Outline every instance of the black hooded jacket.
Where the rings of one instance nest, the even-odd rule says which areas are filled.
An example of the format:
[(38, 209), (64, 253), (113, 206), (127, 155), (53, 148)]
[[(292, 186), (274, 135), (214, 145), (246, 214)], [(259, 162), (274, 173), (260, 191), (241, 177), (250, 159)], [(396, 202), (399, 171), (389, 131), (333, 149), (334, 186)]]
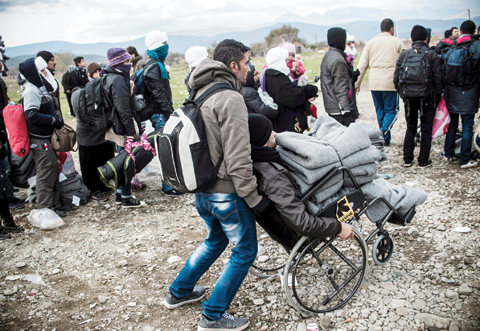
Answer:
[(296, 85), (296, 82), (292, 82), (288, 76), (278, 70), (272, 69), (268, 69), (265, 73), (265, 87), (266, 91), (273, 99), (278, 106), (279, 115), (272, 121), (273, 125), (273, 130), (278, 133), (288, 131), (295, 132), (295, 119), (298, 118), (300, 123), (306, 117), (303, 112), (306, 108), (307, 100), (316, 96), (318, 91), (317, 87), (313, 85), (307, 85), (300, 87)]
[(153, 110), (153, 114), (163, 114), (168, 119), (174, 110), (173, 107), (172, 94), (169, 79), (161, 79), (161, 75), (159, 66), (156, 59), (148, 58), (144, 66), (144, 73), (145, 97), (149, 103), (154, 105)]
[(268, 106), (263, 102), (258, 93), (258, 88), (261, 84), (256, 83), (254, 79), (254, 73), (255, 67), (247, 74), (246, 82), (244, 86), (244, 99), (247, 107), (248, 113), (256, 113), (261, 114), (265, 116), (270, 119), (273, 119), (277, 117), (279, 113), (278, 110), (272, 108)]
[(103, 70), (103, 75), (106, 75), (103, 86), (107, 103), (113, 108), (113, 124), (114, 132), (119, 135), (135, 136), (136, 132), (134, 123), (136, 122), (137, 127), (141, 126), (136, 116), (136, 112), (133, 106), (134, 98), (131, 92), (129, 74), (111, 67), (108, 67)]

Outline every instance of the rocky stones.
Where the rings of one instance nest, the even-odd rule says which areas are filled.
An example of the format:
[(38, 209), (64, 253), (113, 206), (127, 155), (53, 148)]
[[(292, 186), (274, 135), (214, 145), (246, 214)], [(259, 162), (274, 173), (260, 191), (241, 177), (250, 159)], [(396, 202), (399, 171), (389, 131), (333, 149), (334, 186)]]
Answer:
[(472, 294), (473, 290), (466, 284), (462, 284), (458, 289), (458, 294), (461, 295), (468, 295)]
[(118, 267), (123, 267), (127, 265), (128, 265), (128, 261), (126, 260), (120, 260), (117, 264)]
[(480, 281), (475, 281), (470, 284), (472, 287), (479, 289), (477, 288), (480, 288)]
[(425, 307), (426, 307), (426, 302), (420, 299), (416, 299), (412, 304), (412, 307), (417, 310), (421, 310), (420, 311)]
[(254, 299), (253, 301), (254, 305), (260, 306), (264, 304), (264, 300), (262, 299)]
[(16, 286), (11, 287), (13, 288), (8, 288), (3, 291), (3, 295), (7, 296), (11, 296), (17, 293), (18, 291), (18, 287)]
[(423, 323), (427, 329), (434, 331), (448, 329), (448, 328), (450, 324), (450, 319), (437, 316), (432, 314), (420, 313), (416, 315), (415, 316), (415, 321), (419, 323)]
[(177, 262), (181, 260), (182, 259), (178, 256), (170, 256), (167, 261), (170, 264), (176, 263)]
[(413, 227), (410, 227), (407, 233), (409, 234), (407, 235), (417, 236), (419, 235), (419, 231), (416, 227), (412, 226)]
[(57, 269), (52, 270), (51, 274), (52, 272), (52, 275), (58, 274), (62, 271), (61, 270), (57, 268)]
[(412, 310), (411, 309), (400, 307), (402, 308), (397, 308), (396, 310), (396, 314), (399, 316), (404, 316), (409, 314)]
[(381, 283), (380, 286), (385, 289), (391, 292), (397, 292), (398, 290), (398, 289), (395, 285), (394, 286), (392, 282), (383, 282), (385, 283)]
[(401, 300), (395, 299), (390, 302), (390, 308), (394, 309), (399, 308), (404, 308), (406, 303), (406, 301), (405, 300)]
[(24, 268), (26, 265), (26, 263), (24, 262), (17, 262), (15, 266), (20, 269), (20, 268)]
[(98, 299), (101, 304), (105, 304), (107, 302), (108, 298), (108, 297), (103, 295), (100, 295), (99, 294)]
[(136, 306), (136, 302), (129, 302), (127, 305), (127, 307), (135, 307)]

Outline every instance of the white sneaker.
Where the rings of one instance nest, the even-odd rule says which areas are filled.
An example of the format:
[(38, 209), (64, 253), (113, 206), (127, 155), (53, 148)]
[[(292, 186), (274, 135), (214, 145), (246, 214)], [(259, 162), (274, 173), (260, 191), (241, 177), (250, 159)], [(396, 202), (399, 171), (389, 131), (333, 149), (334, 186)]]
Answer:
[(460, 166), (463, 169), (465, 169), (477, 166), (479, 162), (470, 160), (467, 164), (464, 164)]

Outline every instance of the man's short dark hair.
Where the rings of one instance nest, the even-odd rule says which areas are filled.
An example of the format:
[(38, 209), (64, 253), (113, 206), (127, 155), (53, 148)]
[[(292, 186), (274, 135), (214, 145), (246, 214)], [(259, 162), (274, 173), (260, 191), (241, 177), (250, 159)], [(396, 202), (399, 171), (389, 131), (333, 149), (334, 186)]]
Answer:
[(456, 27), (452, 27), (450, 30), (452, 33), (453, 35), (453, 30), (457, 29), (458, 31), (458, 27), (454, 26)]
[(452, 35), (452, 31), (450, 30), (446, 30), (444, 33), (444, 38), (447, 39), (451, 37)]
[(474, 34), (476, 29), (476, 26), (474, 22), (470, 20), (466, 20), (461, 24), (460, 29), (462, 32), (462, 34)]
[(250, 50), (250, 48), (246, 46), (242, 43), (238, 41), (231, 39), (225, 39), (219, 43), (216, 47), (213, 54), (213, 60), (219, 61), (223, 63), (228, 67), (232, 61), (240, 65), (240, 60), (244, 58), (246, 52)]
[(82, 59), (84, 59), (84, 57), (78, 56), (73, 59), (73, 60), (76, 67), (78, 67)]
[(134, 54), (136, 56), (138, 56), (139, 55), (137, 49), (133, 46), (128, 46), (126, 49), (127, 53), (131, 55)]
[(388, 18), (385, 18), (381, 23), (381, 32), (389, 32), (392, 27), (394, 27), (394, 24), (392, 20)]

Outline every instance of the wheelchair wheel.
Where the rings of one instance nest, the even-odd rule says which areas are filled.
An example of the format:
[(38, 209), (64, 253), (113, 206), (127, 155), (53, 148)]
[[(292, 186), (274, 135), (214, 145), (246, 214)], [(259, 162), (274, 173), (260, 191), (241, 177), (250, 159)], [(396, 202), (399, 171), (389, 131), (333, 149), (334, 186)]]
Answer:
[(338, 237), (330, 238), (321, 238), (313, 240), (303, 237), (297, 244), (291, 253), (287, 264), (291, 269), (284, 271), (284, 279), (291, 279), (283, 282), (289, 304), (302, 313), (325, 313), (342, 307), (351, 299), (358, 289), (364, 277), (367, 266), (367, 247), (364, 239), (358, 229), (354, 228), (354, 240), (342, 241)]
[(288, 257), (287, 251), (278, 243), (272, 239), (267, 234), (263, 234), (258, 230), (258, 252), (256, 260), (250, 269), (250, 272), (254, 275), (260, 278), (268, 278), (274, 275), (282, 274)]
[(372, 248), (372, 257), (374, 261), (377, 265), (383, 265), (387, 263), (393, 255), (394, 247), (394, 243), (393, 238), (388, 233), (385, 237), (382, 233), (377, 239), (374, 244)]

